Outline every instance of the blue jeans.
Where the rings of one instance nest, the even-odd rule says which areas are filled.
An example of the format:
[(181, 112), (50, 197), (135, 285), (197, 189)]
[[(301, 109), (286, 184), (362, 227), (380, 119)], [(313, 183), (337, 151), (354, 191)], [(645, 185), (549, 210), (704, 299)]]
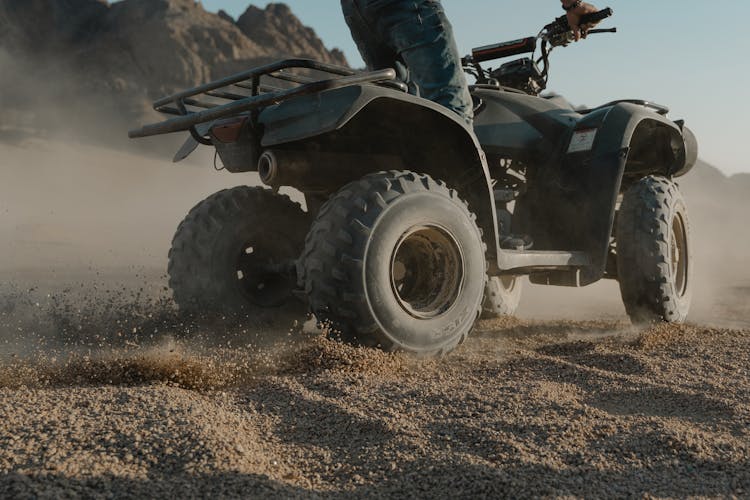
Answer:
[(471, 126), (473, 119), (473, 104), (452, 29), (439, 0), (341, 0), (343, 12), (362, 57), (370, 69), (395, 68), (400, 76), (409, 86), (411, 93), (436, 102), (456, 112)]

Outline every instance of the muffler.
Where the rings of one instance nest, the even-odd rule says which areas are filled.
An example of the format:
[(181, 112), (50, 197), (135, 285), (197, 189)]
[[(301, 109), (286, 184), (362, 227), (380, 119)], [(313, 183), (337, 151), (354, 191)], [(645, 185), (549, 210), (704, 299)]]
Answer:
[(258, 171), (261, 181), (270, 187), (277, 188), (284, 186), (303, 187), (308, 184), (313, 165), (309, 158), (306, 158), (303, 153), (278, 150), (267, 150), (260, 157), (258, 163)]
[(258, 162), (258, 171), (261, 181), (266, 185), (275, 189), (287, 186), (292, 187), (304, 192), (333, 193), (346, 183), (360, 178), (368, 173), (381, 170), (398, 169), (402, 164), (400, 158), (387, 155), (365, 155), (359, 154), (280, 150), (266, 150), (260, 156)]

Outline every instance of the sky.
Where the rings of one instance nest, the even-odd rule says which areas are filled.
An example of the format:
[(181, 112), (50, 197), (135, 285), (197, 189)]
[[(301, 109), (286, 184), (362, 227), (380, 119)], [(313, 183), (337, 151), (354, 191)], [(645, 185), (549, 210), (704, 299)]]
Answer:
[[(639, 98), (670, 106), (672, 119), (684, 119), (698, 137), (701, 148), (701, 157), (728, 173), (750, 172), (750, 161), (744, 142), (750, 143), (750, 65), (748, 61), (750, 5), (748, 0), (608, 0), (602, 3), (594, 2), (599, 8), (612, 7), (616, 14), (601, 27), (618, 27), (618, 34), (595, 35), (584, 42), (553, 52), (549, 89), (564, 95), (574, 104), (592, 106), (616, 99)], [(443, 5), (453, 25), (461, 54), (468, 54), (472, 47), (536, 35), (543, 25), (562, 14), (559, 0), (443, 0)], [(328, 46), (342, 48), (353, 67), (363, 65), (340, 11), (340, 0), (285, 0), (303, 23), (313, 28)], [(236, 18), (242, 13), (249, 3), (265, 8), (266, 0), (203, 0), (204, 7), (209, 11), (225, 10)]]

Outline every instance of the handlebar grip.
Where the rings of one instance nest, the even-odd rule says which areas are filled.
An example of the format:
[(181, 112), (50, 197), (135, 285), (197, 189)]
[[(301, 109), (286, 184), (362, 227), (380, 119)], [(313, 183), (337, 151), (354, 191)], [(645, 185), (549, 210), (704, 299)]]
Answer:
[(612, 8), (607, 8), (598, 12), (584, 15), (580, 19), (580, 25), (591, 24), (595, 24), (600, 22), (607, 18), (613, 16), (614, 12)]

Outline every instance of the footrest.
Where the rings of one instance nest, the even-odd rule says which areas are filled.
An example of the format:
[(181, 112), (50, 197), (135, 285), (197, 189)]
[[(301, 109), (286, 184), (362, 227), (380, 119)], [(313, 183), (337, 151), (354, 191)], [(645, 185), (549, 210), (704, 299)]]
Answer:
[(590, 266), (592, 261), (588, 253), (576, 251), (534, 251), (500, 250), (498, 257), (498, 266), (501, 274), (508, 273), (512, 271), (521, 271), (516, 274), (529, 274), (530, 272), (548, 270), (568, 270)]

